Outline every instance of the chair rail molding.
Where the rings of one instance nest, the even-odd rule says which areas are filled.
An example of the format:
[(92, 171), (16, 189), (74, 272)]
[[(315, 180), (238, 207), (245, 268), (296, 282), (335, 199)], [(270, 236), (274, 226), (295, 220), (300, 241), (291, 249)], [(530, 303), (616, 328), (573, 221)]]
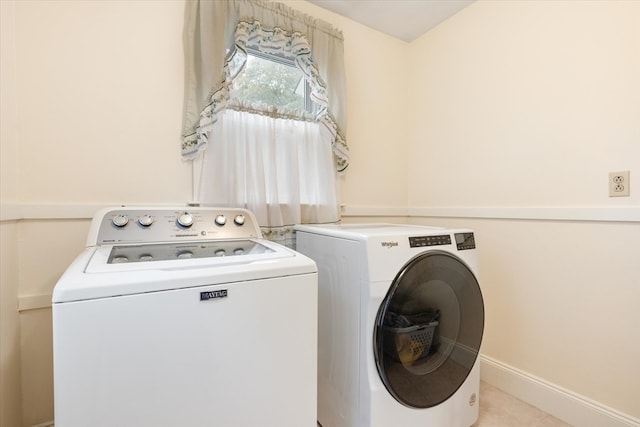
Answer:
[[(511, 207), (459, 207), (453, 206), (431, 207), (380, 206), (340, 204), (341, 212), (344, 217), (431, 217), (454, 218), (496, 219), (517, 220), (617, 222), (640, 223), (640, 206), (573, 206), (539, 207), (535, 206)], [(37, 203), (3, 202), (0, 211), (0, 222), (9, 221), (43, 219), (91, 219), (95, 213), (102, 208), (112, 206), (123, 206), (124, 204), (107, 202), (98, 204), (48, 203)], [(184, 202), (155, 204), (142, 203), (147, 206), (188, 205)], [(128, 203), (125, 205), (143, 205)]]

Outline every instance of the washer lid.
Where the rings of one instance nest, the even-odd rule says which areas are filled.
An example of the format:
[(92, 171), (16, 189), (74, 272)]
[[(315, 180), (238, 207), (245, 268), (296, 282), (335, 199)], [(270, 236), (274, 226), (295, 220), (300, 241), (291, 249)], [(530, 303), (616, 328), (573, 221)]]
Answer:
[[(140, 294), (208, 285), (227, 284), (256, 280), (276, 279), (280, 277), (316, 273), (318, 269), (312, 260), (279, 244), (260, 239), (199, 242), (176, 244), (165, 244), (102, 246), (86, 248), (67, 269), (54, 288), (52, 303), (57, 303)], [(118, 262), (117, 257), (138, 257), (131, 262)], [(221, 256), (221, 250), (237, 252), (229, 256)], [(147, 255), (153, 257), (170, 259), (148, 260)], [(183, 257), (186, 252), (181, 251), (190, 251), (194, 256)], [(240, 248), (248, 252), (240, 254)]]
[[(277, 247), (270, 247), (255, 240), (217, 240), (213, 241), (125, 245), (103, 246), (97, 248), (85, 271), (87, 273), (143, 270), (161, 268), (183, 268), (201, 265), (212, 266), (218, 266), (251, 262), (257, 259), (270, 259), (294, 256), (291, 252), (283, 251)], [(184, 261), (192, 261), (185, 265)]]

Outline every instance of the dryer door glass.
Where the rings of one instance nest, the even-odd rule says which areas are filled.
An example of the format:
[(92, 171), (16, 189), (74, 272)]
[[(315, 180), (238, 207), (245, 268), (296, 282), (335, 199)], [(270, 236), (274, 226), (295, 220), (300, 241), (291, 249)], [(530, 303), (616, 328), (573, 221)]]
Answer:
[(477, 358), (482, 337), (484, 322), (484, 308), (481, 292), (476, 277), (463, 261), (447, 252), (432, 251), (416, 256), (404, 266), (394, 280), (378, 312), (374, 334), (374, 352), (380, 377), (388, 390), (400, 403), (413, 408), (427, 408), (440, 404), (454, 394), (467, 378)]

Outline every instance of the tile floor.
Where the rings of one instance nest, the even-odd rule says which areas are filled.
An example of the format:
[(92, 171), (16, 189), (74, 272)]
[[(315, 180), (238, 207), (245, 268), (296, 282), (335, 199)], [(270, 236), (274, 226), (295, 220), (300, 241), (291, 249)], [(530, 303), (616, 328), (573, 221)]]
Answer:
[(480, 404), (479, 419), (472, 427), (515, 427), (519, 426), (528, 427), (570, 427), (570, 425), (502, 391), (484, 382), (481, 382), (480, 389)]

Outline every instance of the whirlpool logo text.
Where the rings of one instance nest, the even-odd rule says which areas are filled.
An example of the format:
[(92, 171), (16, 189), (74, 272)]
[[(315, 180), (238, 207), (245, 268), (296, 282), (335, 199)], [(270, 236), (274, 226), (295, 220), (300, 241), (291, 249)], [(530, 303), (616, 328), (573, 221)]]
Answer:
[(382, 243), (381, 241), (381, 246), (384, 247), (391, 248), (396, 247), (400, 244), (396, 241), (383, 241)]

